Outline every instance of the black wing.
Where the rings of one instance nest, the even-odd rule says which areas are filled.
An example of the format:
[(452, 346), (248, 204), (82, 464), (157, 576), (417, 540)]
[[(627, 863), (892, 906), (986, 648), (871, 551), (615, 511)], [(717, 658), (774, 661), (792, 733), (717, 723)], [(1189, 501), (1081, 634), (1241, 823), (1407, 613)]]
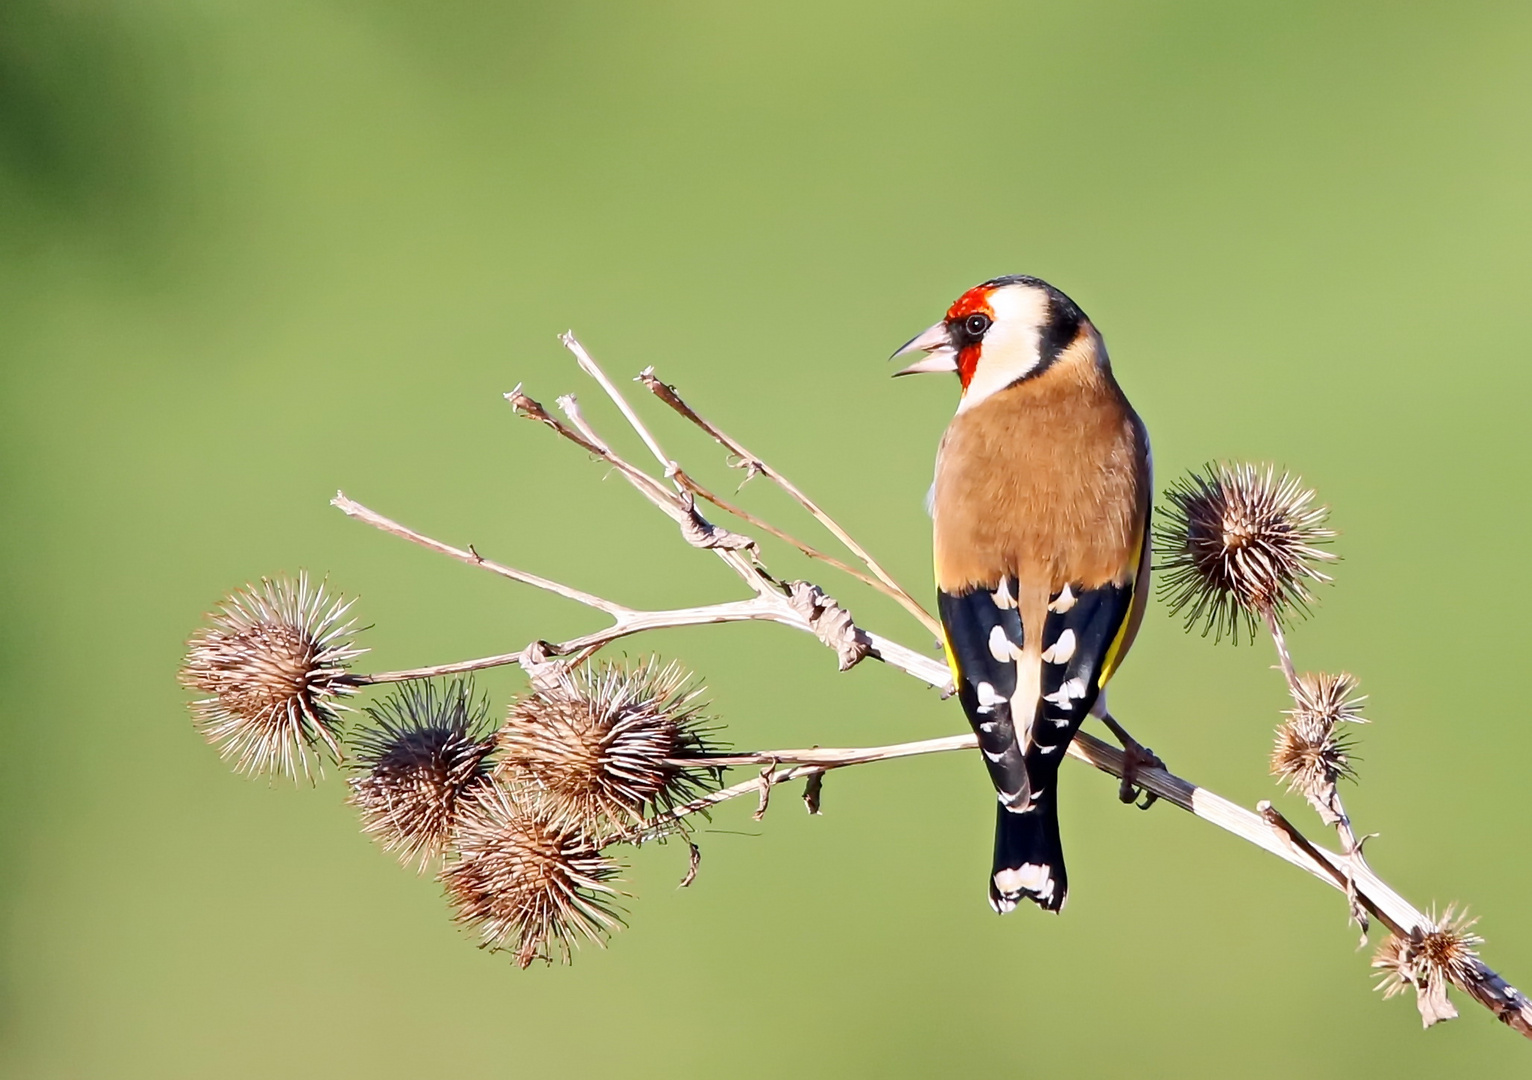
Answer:
[(1101, 688), (1102, 675), (1115, 662), (1133, 601), (1133, 584), (1107, 585), (1088, 590), (1070, 585), (1051, 598), (1043, 630), (1039, 706), (1034, 719), (1022, 742), (1033, 799), (1052, 785), (1065, 750), (1094, 705)]
[[(1004, 581), (994, 592), (980, 587), (959, 595), (938, 591), (939, 612), (945, 631), (947, 655), (960, 701), (978, 739), (990, 776), (1002, 804), (1012, 808), (1026, 805), (1031, 793), (1019, 734), (1012, 713), (1012, 699), (1018, 683), (1018, 666), (1024, 643), (1024, 632), (1015, 601), (1016, 587), (1014, 580)], [(1030, 715), (1023, 720), (1022, 732), (1032, 723)]]

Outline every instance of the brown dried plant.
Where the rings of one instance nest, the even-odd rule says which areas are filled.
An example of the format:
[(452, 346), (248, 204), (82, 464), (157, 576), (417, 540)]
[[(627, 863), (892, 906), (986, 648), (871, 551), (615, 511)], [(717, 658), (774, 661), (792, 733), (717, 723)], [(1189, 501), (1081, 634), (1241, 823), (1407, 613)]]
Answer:
[(1359, 710), (1366, 698), (1356, 694), (1357, 680), (1347, 673), (1336, 674), (1305, 674), (1297, 678), (1294, 708), (1286, 713), (1286, 719), (1277, 729), (1271, 760), (1271, 773), (1287, 783), (1289, 791), (1303, 794), (1328, 826), (1338, 824), (1343, 814), (1335, 787), (1341, 778), (1355, 779), (1352, 739), (1340, 728), (1343, 723), (1366, 723)]
[(516, 965), (525, 969), (535, 959), (569, 961), (573, 949), (582, 938), (603, 946), (607, 935), (621, 924), (614, 906), (618, 895), (612, 885), (619, 871), (617, 863), (601, 852), (597, 841), (528, 791), (492, 785), (474, 791), (462, 805), (441, 879), (459, 922), (477, 929), (484, 949), (512, 952)]
[(1423, 1026), (1428, 1027), (1441, 1020), (1456, 1018), (1457, 1012), (1447, 997), (1447, 985), (1470, 986), (1476, 981), (1480, 965), (1477, 948), (1484, 940), (1470, 931), (1478, 920), (1469, 918), (1466, 911), (1458, 916), (1450, 905), (1438, 920), (1433, 909), (1426, 928), (1404, 937), (1391, 933), (1380, 946), (1371, 963), (1381, 972), (1377, 986), (1386, 999), (1415, 988)]
[(700, 688), (678, 664), (662, 665), (651, 659), (631, 668), (611, 663), (587, 664), (514, 702), (498, 735), (497, 777), (506, 784), (526, 784), (538, 790), (554, 814), (589, 831), (628, 830), (642, 823), (647, 814), (670, 809), (719, 786), (718, 770), (676, 764), (674, 759), (698, 759), (712, 754), (710, 720), (699, 711)]
[(1280, 622), (1313, 601), (1308, 585), (1331, 580), (1314, 564), (1335, 558), (1322, 548), (1335, 534), (1323, 525), (1329, 509), (1313, 505), (1315, 493), (1294, 476), (1249, 464), (1215, 463), (1192, 472), (1169, 485), (1155, 532), (1155, 547), (1162, 561), (1154, 569), (1164, 572), (1158, 589), (1175, 614), (1185, 611), (1186, 626), (1238, 640), (1241, 627), (1253, 641), (1257, 622), (1267, 615)]
[(428, 680), (404, 684), (390, 696), (366, 709), (375, 725), (354, 736), (355, 758), (351, 766), (358, 774), (350, 780), (350, 802), (360, 810), (364, 831), (379, 840), (386, 850), (396, 850), (405, 865), (415, 862), (421, 872), (438, 857), (456, 822), (459, 807), (468, 795), (491, 782), (489, 756), (494, 747), (493, 727), (488, 723), (488, 698), (475, 700), (471, 679), (452, 679), (441, 684)]
[(264, 579), (228, 596), (191, 638), (179, 678), (185, 687), (208, 696), (190, 703), (195, 726), (239, 772), (311, 776), (310, 758), (325, 750), (333, 760), (341, 760), (342, 699), (356, 692), (347, 674), (348, 663), (366, 651), (353, 646), (354, 620), (346, 618), (352, 604), (340, 598), (329, 600), (323, 583), (313, 585), (304, 573), (295, 582), (286, 578)]

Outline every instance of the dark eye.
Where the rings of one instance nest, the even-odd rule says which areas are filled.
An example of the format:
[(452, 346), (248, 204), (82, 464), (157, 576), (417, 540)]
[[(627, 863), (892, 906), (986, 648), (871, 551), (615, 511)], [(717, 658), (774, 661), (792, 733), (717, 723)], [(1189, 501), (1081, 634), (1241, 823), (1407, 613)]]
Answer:
[(986, 314), (976, 313), (967, 317), (964, 321), (963, 326), (967, 335), (975, 339), (981, 338), (991, 325), (991, 320)]

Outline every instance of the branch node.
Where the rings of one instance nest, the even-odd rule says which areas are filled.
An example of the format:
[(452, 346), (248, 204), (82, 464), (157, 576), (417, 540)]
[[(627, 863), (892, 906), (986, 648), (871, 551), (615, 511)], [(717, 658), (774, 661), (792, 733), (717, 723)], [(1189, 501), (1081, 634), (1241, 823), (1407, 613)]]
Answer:
[(682, 506), (683, 514), (679, 521), (681, 535), (691, 546), (704, 549), (719, 549), (731, 551), (748, 551), (753, 557), (757, 550), (757, 544), (752, 538), (727, 530), (708, 521), (696, 510), (695, 498), (690, 491), (681, 491), (677, 497)]
[(522, 652), (517, 662), (526, 674), (534, 691), (547, 692), (556, 691), (565, 684), (568, 666), (555, 658), (558, 654), (554, 646), (545, 641), (537, 640), (528, 644)]
[(803, 617), (817, 637), (836, 652), (841, 672), (848, 670), (870, 654), (870, 643), (865, 634), (855, 624), (850, 614), (818, 586), (806, 581), (787, 582), (787, 601), (799, 615)]

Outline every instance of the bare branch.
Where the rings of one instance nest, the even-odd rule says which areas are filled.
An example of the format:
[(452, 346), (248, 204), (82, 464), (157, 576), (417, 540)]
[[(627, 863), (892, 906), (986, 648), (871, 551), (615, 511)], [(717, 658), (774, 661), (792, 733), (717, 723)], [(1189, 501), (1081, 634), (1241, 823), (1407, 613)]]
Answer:
[(524, 651), (520, 651), (443, 664), (410, 669), (351, 675), (350, 681), (357, 685), (377, 685), (411, 681), (465, 673), (513, 664), (520, 664), (524, 658)]
[(778, 485), (827, 529), (871, 571), (873, 575), (893, 591), (894, 597), (932, 633), (940, 637), (942, 632), (939, 622), (917, 601), (858, 543), (832, 518), (811, 499), (784, 476), (733, 438), (696, 413), (679, 395), (674, 387), (662, 382), (649, 367), (637, 377), (656, 397), (704, 431), (738, 459), (736, 466), (746, 469), (747, 477), (759, 473)]
[[(519, 385), (506, 398), (518, 414), (538, 421), (590, 452), (618, 471), (642, 495), (676, 522), (688, 543), (695, 547), (711, 549), (759, 594), (767, 590), (772, 582), (760, 572), (754, 553), (755, 543), (750, 539), (717, 527), (699, 514), (689, 493), (673, 491), (617, 454), (593, 430), (580, 412), (574, 395), (564, 395), (559, 400), (560, 406), (569, 418), (573, 428), (554, 419), (542, 405), (524, 393)], [(594, 362), (582, 348), (576, 355), (583, 356), (582, 367), (588, 364), (594, 369)], [(738, 554), (743, 549), (750, 549), (747, 555)]]
[[(1328, 794), (1326, 813), (1333, 816), (1333, 821), (1347, 866), (1347, 883), (1343, 890), (1347, 896), (1349, 916), (1356, 922), (1361, 932), (1362, 944), (1366, 943), (1366, 935), (1368, 928), (1366, 903), (1356, 890), (1354, 872), (1356, 868), (1365, 868), (1366, 861), (1338, 789), (1331, 785)], [(1303, 703), (1303, 693), (1283, 630), (1274, 608), (1268, 604), (1262, 610), (1265, 625), (1272, 637), (1279, 661), (1279, 666), (1292, 699), (1300, 708)]]
[(667, 472), (674, 467), (674, 462), (663, 450), (624, 397), (571, 331), (567, 331), (559, 337), (561, 342), (573, 354), (579, 367), (597, 382), (622, 413), (624, 417), (643, 441), (657, 461)]
[(630, 610), (581, 590), (483, 558), (473, 549), (465, 550), (430, 538), (377, 513), (348, 497), (341, 491), (330, 502), (347, 515), (386, 532), (471, 565), (478, 566), (504, 577), (553, 593), (616, 617)]
[(812, 546), (737, 505), (725, 500), (707, 488), (677, 466), (673, 477), (676, 483), (697, 497), (787, 543), (808, 557), (821, 561), (894, 599), (902, 602), (903, 594), (899, 591)]

